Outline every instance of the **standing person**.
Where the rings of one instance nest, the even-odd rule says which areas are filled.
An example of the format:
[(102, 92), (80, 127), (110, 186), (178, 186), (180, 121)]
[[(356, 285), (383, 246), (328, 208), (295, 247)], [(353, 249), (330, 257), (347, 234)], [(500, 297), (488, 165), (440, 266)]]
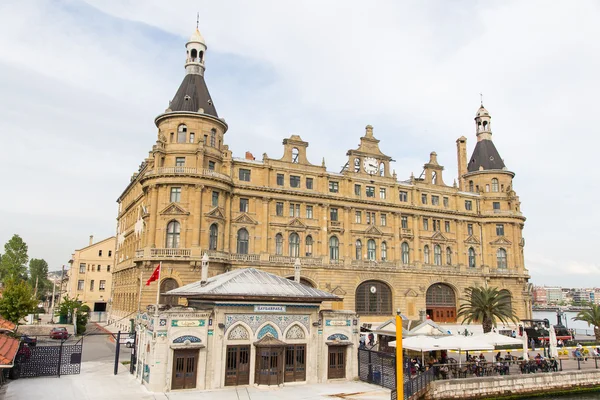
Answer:
[(511, 336), (512, 338), (516, 338), (517, 336), (516, 331), (514, 330), (512, 330)]
[(370, 333), (369, 333), (368, 337), (369, 341), (368, 343), (370, 347), (373, 347), (375, 343), (374, 342), (374, 336), (372, 332)]
[(557, 342), (558, 347), (562, 348), (564, 345), (562, 339), (559, 339)]
[(533, 352), (534, 350), (535, 352), (535, 342), (534, 338), (531, 338), (530, 341), (530, 346)]

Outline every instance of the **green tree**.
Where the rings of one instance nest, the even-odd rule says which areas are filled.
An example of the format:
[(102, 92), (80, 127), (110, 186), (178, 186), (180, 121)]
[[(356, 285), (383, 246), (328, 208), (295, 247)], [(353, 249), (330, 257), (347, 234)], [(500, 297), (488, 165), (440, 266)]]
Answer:
[(20, 236), (15, 234), (4, 246), (5, 252), (0, 261), (0, 278), (3, 282), (7, 279), (13, 278), (27, 280), (28, 245), (22, 240)]
[(77, 297), (71, 298), (66, 294), (61, 301), (59, 312), (59, 316), (65, 317), (68, 323), (73, 323), (73, 317), (75, 316), (77, 324), (77, 334), (81, 334), (85, 333), (89, 315), (90, 308), (86, 305), (82, 305), (82, 303)]
[(591, 303), (587, 305), (589, 308), (578, 312), (576, 316), (572, 319), (574, 320), (586, 322), (594, 327), (594, 332), (597, 342), (600, 342), (600, 305)]
[(42, 298), (51, 287), (51, 283), (48, 279), (48, 266), (47, 262), (43, 259), (31, 259), (29, 264), (30, 282), (31, 286), (35, 289), (36, 283), (37, 280), (37, 294), (38, 298)]
[(497, 324), (497, 320), (507, 323), (509, 320), (518, 323), (518, 318), (514, 312), (511, 305), (511, 298), (509, 293), (505, 291), (500, 291), (496, 288), (472, 287), (468, 287), (465, 291), (466, 296), (461, 299), (462, 303), (456, 316), (464, 318), (463, 323), (480, 322), (482, 323), (484, 333), (490, 332)]
[(0, 315), (4, 318), (16, 324), (18, 324), (21, 319), (29, 314), (34, 312), (38, 303), (38, 301), (34, 298), (32, 289), (24, 280), (9, 279), (4, 282), (4, 288), (0, 302)]

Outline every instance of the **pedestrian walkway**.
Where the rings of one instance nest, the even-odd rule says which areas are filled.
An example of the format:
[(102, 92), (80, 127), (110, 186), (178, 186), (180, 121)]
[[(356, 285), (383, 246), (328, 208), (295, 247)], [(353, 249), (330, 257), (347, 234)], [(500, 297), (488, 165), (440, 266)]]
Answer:
[(118, 375), (113, 376), (113, 364), (109, 362), (83, 362), (80, 375), (71, 375), (59, 377), (21, 379), (10, 382), (5, 388), (4, 396), (0, 396), (4, 400), (58, 399), (65, 400), (91, 400), (116, 399), (139, 400), (214, 400), (274, 400), (278, 399), (295, 400), (319, 400), (336, 398), (354, 400), (381, 400), (390, 398), (390, 390), (362, 382), (343, 382), (327, 384), (297, 384), (281, 387), (258, 387), (252, 386), (234, 387), (210, 391), (185, 391), (162, 393), (149, 392), (129, 373), (127, 368), (121, 367)]

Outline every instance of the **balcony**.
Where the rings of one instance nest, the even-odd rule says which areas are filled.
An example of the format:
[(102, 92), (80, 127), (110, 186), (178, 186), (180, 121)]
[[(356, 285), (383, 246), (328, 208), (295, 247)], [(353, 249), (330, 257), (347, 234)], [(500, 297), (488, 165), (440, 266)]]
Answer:
[(296, 259), (300, 259), (301, 265), (322, 265), (322, 258), (318, 257), (294, 257), (274, 255), (269, 255), (269, 263), (282, 264), (295, 264)]
[(207, 169), (200, 169), (192, 167), (176, 166), (172, 167), (159, 167), (155, 169), (147, 171), (145, 175), (146, 177), (161, 176), (202, 176), (216, 178), (224, 180), (231, 182), (231, 178), (225, 174), (219, 173), (213, 170)]
[(211, 261), (229, 261), (230, 259), (230, 254), (226, 252), (214, 250), (207, 250), (206, 253)]
[(401, 231), (401, 236), (404, 237), (412, 237), (413, 235), (413, 233), (412, 229), (406, 228), (402, 228)]
[(344, 231), (343, 222), (339, 221), (329, 221), (328, 224), (328, 228), (329, 232), (342, 232)]
[(135, 258), (143, 258), (144, 256), (144, 250), (142, 249), (140, 249), (135, 251)]
[(187, 257), (191, 257), (191, 249), (181, 248), (150, 248), (150, 258), (170, 258)]
[(232, 253), (234, 254), (230, 254), (230, 260), (233, 262), (259, 262), (260, 260), (260, 255), (256, 254), (244, 254)]

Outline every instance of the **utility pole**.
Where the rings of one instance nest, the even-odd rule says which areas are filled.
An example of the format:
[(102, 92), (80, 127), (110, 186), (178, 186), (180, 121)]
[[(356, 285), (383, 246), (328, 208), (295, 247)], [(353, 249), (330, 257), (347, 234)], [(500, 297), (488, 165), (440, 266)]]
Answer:
[(54, 279), (52, 280), (53, 284), (53, 289), (51, 301), (51, 309), (50, 307), (51, 313), (51, 318), (50, 323), (53, 324), (54, 322), (54, 315), (55, 297), (56, 283)]
[(63, 265), (62, 264), (61, 278), (60, 283), (59, 294), (58, 303), (58, 307), (60, 307), (61, 296), (62, 292), (62, 287), (64, 276), (64, 270), (65, 266)]
[(34, 294), (34, 296), (37, 300), (37, 296), (38, 284), (39, 276), (36, 276), (36, 280)]

